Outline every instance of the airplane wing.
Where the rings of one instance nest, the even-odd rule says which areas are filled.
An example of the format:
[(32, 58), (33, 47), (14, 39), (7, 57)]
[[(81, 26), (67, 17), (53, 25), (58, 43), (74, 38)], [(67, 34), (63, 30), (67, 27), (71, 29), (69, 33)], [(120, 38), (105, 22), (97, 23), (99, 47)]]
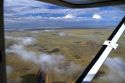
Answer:
[(57, 5), (71, 8), (85, 8), (98, 7), (104, 6), (117, 5), (125, 4), (125, 0), (37, 0), (40, 1), (45, 2)]

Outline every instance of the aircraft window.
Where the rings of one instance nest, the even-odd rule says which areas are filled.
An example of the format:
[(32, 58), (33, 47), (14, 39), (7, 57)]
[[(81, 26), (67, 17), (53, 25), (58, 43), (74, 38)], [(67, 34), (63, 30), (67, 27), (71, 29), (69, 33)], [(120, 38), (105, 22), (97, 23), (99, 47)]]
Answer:
[[(79, 9), (73, 9), (61, 7), (45, 3), (40, 2), (35, 0), (14, 0), (12, 3), (12, 0), (5, 0), (4, 5), (4, 12), (5, 34), (5, 41), (6, 61), (7, 75), (8, 83), (37, 83), (36, 80), (47, 81), (44, 83), (74, 83), (90, 62), (94, 57), (101, 47), (103, 43), (110, 35), (114, 29), (119, 23), (125, 14), (124, 5), (118, 6), (99, 7), (95, 8)], [(111, 79), (115, 79), (111, 75), (109, 79), (105, 78), (110, 71), (107, 71), (107, 68), (109, 68), (109, 61), (116, 60), (116, 56), (112, 56), (108, 55), (110, 56), (104, 68), (101, 69), (98, 74), (94, 80), (95, 83), (105, 83)], [(124, 49), (125, 49), (124, 36), (123, 36), (120, 42), (119, 49), (115, 51), (112, 55), (122, 55), (118, 56), (124, 61), (125, 59), (123, 55), (125, 54)], [(83, 3), (99, 2), (99, 0), (89, 1)], [(119, 79), (119, 77), (116, 79), (121, 80), (121, 76)], [(74, 0), (71, 0), (75, 4)], [(77, 0), (80, 2), (83, 0)], [(112, 80), (109, 81), (112, 82)]]

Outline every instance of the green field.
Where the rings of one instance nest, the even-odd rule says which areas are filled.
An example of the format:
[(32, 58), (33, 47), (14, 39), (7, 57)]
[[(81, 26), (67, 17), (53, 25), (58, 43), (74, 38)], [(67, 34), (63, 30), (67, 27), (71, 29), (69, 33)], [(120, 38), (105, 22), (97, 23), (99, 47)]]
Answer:
[[(10, 83), (35, 83), (38, 76), (38, 72), (41, 68), (44, 72), (48, 68), (47, 72), (52, 71), (53, 73), (54, 74), (49, 74), (53, 82), (51, 83), (72, 83), (69, 81), (75, 81), (83, 71), (96, 54), (98, 52), (102, 45), (105, 40), (109, 37), (113, 30), (111, 29), (63, 29), (59, 30), (50, 30), (22, 31), (17, 31), (5, 32), (5, 36), (6, 58), (6, 63), (8, 68), (8, 72), (7, 76)], [(116, 83), (111, 80), (106, 78), (105, 76), (110, 72), (107, 66), (103, 65), (93, 82), (94, 83)], [(112, 58), (116, 57), (119, 57), (123, 59), (124, 62), (125, 58), (125, 50), (124, 52), (125, 46), (125, 34), (124, 34), (119, 41), (119, 45), (118, 49), (112, 52), (112, 53), (108, 56)], [(119, 83), (124, 83), (125, 80), (121, 79), (123, 80), (119, 80)], [(45, 59), (44, 61), (42, 56), (45, 56), (46, 62)], [(24, 58), (26, 54), (27, 58)], [(36, 58), (31, 58), (31, 57), (35, 57)], [(18, 51), (21, 50), (20, 52)]]

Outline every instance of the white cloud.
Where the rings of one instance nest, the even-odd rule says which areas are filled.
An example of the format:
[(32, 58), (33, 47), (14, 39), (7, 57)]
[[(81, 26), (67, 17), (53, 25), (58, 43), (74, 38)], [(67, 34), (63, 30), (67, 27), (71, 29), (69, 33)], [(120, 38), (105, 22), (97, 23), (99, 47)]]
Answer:
[[(72, 22), (83, 22), (81, 23), (86, 22), (94, 20), (94, 21), (96, 20), (101, 21), (98, 19), (102, 19), (104, 16), (103, 21), (107, 21), (107, 18), (112, 18), (109, 20), (113, 19), (116, 20), (120, 19), (121, 16), (124, 16), (124, 12), (117, 9), (116, 8), (114, 9), (111, 7), (109, 7), (110, 11), (106, 9), (96, 8), (78, 9), (72, 9), (66, 8), (55, 6), (54, 6), (51, 4), (45, 3), (35, 0), (5, 0), (4, 3), (5, 3), (4, 7), (5, 11), (4, 10), (5, 22), (5, 27), (23, 27), (41, 27), (46, 26), (51, 27), (48, 25), (48, 21), (51, 26), (58, 25), (60, 26), (61, 24), (65, 26), (67, 24), (64, 22), (70, 22), (71, 26), (75, 23)], [(95, 15), (92, 16), (94, 17), (89, 16), (92, 14), (96, 14)], [(59, 23), (54, 23), (56, 22), (60, 22), (60, 25)], [(79, 27), (79, 24), (77, 23), (76, 25), (78, 24)], [(99, 13), (97, 14), (95, 13)]]
[[(31, 45), (33, 45), (34, 39), (36, 38), (32, 37), (33, 38), (29, 37), (20, 37), (6, 36), (7, 39), (11, 39), (17, 42), (14, 43), (14, 44), (7, 49), (6, 50), (7, 53), (14, 53), (21, 59), (25, 61), (32, 61), (32, 62), (37, 64), (40, 65), (41, 65), (41, 69), (46, 71), (46, 68), (51, 69), (56, 73), (56, 72), (59, 73), (67, 75), (73, 75), (73, 72), (76, 72), (81, 69), (81, 66), (78, 65), (73, 62), (66, 63), (67, 64), (69, 65), (65, 65), (66, 58), (62, 55), (49, 54), (47, 53), (41, 52), (37, 53), (34, 51), (28, 50), (27, 51), (26, 46), (30, 44)], [(10, 66), (7, 66), (7, 73), (10, 74), (14, 71), (13, 70)], [(66, 66), (61, 67), (61, 64), (64, 65)], [(17, 41), (14, 39), (19, 39), (20, 41), (17, 40)]]
[(67, 19), (71, 19), (75, 17), (76, 16), (70, 15), (72, 14), (68, 14), (62, 18)]
[(11, 66), (7, 65), (6, 67), (7, 75), (8, 75), (12, 74), (13, 70), (13, 68)]
[(92, 17), (92, 18), (97, 19), (102, 19), (102, 17), (100, 15), (96, 14), (95, 13)]
[(67, 35), (65, 34), (67, 33), (62, 32), (59, 32), (58, 35), (62, 37)]
[[(5, 6), (9, 6), (9, 7), (11, 6), (15, 7), (13, 6), (20, 7), (42, 7), (44, 8), (49, 7), (47, 6), (52, 4), (49, 4), (37, 1), (38, 0), (5, 0), (4, 2)], [(41, 4), (42, 4), (42, 5), (41, 6)]]
[(105, 79), (106, 79), (110, 81), (110, 83), (123, 83), (125, 80), (125, 69), (124, 71), (125, 67), (125, 63), (124, 59), (123, 59), (119, 57), (113, 57), (111, 58), (107, 58), (106, 63), (105, 61), (105, 65), (108, 67), (109, 70), (107, 74), (105, 74), (107, 75), (102, 78)]

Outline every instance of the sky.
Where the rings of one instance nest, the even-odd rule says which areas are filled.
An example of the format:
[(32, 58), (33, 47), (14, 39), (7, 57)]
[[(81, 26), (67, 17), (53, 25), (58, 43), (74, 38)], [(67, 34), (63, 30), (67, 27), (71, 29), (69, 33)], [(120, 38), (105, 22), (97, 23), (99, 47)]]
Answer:
[(125, 15), (125, 11), (122, 11), (124, 10), (120, 8), (125, 8), (125, 6), (112, 6), (93, 8), (79, 9), (75, 9), (67, 8), (50, 4), (41, 2), (34, 0), (4, 0), (4, 17), (5, 29), (12, 29), (17, 28), (15, 29), (28, 28), (69, 28), (104, 28), (117, 26), (120, 21)]

